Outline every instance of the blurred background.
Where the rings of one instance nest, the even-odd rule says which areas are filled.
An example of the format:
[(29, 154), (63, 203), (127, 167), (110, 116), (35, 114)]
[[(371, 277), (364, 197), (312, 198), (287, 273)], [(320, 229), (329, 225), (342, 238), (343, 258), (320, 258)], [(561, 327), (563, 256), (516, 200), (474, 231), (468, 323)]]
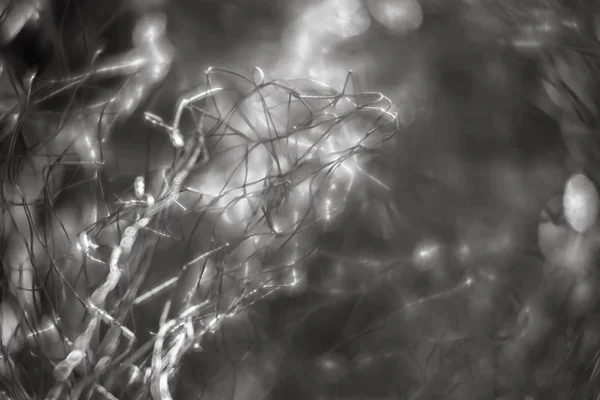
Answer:
[[(137, 175), (145, 175), (148, 188), (160, 181), (153, 173), (169, 167), (174, 153), (168, 134), (158, 134), (143, 118), (148, 111), (170, 122), (177, 99), (204, 86), (209, 66), (249, 74), (258, 65), (268, 79), (312, 79), (342, 91), (350, 70), (352, 91), (385, 93), (399, 122), (393, 138), (375, 146), (377, 154), (363, 163), (367, 178), (347, 187), (347, 195), (329, 194), (339, 211), (333, 225), (316, 233), (298, 234), (290, 246), (314, 250), (307, 259), (290, 256), (285, 268), (272, 267), (279, 280), (294, 279), (287, 289), (265, 297), (231, 318), (182, 357), (170, 390), (174, 399), (506, 399), (599, 399), (600, 326), (596, 184), (600, 183), (598, 127), (599, 6), (593, 1), (395, 0), (144, 0), (0, 2), (5, 11), (0, 30), (4, 68), (1, 142), (4, 196), (30, 197), (43, 204), (40, 221), (57, 212), (68, 230), (78, 232), (94, 220), (87, 206), (100, 196), (99, 181), (113, 193), (126, 192)], [(62, 287), (86, 270), (86, 285), (97, 286), (106, 272), (91, 261), (84, 267), (56, 267), (69, 277), (43, 284), (53, 293), (38, 301), (8, 287), (22, 268), (10, 249), (33, 246), (25, 233), (24, 245), (15, 245), (14, 232), (36, 224), (14, 203), (3, 200), (4, 313), (18, 320), (11, 302), (36, 322), (43, 315), (58, 314), (66, 336), (74, 340), (86, 313)], [(191, 255), (207, 250), (219, 222), (172, 218), (159, 241), (148, 240), (149, 268), (141, 293), (178, 274)], [(21, 366), (38, 365), (17, 377), (1, 367), (7, 399), (41, 398), (53, 385), (49, 371), (65, 353), (30, 349), (26, 339), (21, 346), (5, 344), (6, 356)], [(156, 335), (163, 304), (174, 295), (166, 291), (131, 311), (126, 323), (142, 343)], [(591, 221), (585, 230), (574, 228), (563, 214), (566, 181), (574, 174), (584, 174), (588, 187), (580, 191)], [(30, 155), (49, 148), (69, 159), (72, 147), (79, 162), (100, 163), (99, 172), (68, 170), (54, 183), (47, 181), (45, 163)], [(112, 383), (114, 398), (129, 399), (141, 372), (122, 364), (124, 382)], [(239, 160), (232, 156), (189, 179), (200, 184)], [(111, 122), (75, 110), (96, 110), (103, 101), (110, 102)], [(52, 238), (44, 241), (71, 253), (69, 241), (56, 226)], [(103, 125), (97, 148), (90, 144), (87, 124)], [(78, 78), (97, 62), (108, 67), (88, 80)], [(147, 15), (159, 15), (141, 36), (133, 34)], [(203, 267), (194, 290), (211, 282), (210, 267)], [(4, 341), (21, 329), (2, 319)], [(56, 204), (38, 193), (51, 186), (59, 195)], [(21, 379), (37, 389), (18, 390), (8, 381)], [(154, 41), (161, 25), (168, 44)], [(74, 178), (85, 183), (71, 187)]]

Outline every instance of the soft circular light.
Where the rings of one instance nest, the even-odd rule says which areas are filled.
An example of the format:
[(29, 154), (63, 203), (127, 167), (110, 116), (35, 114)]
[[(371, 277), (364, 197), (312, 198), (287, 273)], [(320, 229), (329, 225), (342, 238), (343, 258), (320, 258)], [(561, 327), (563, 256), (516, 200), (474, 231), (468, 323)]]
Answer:
[(349, 1), (330, 0), (324, 4), (324, 8), (322, 11), (327, 18), (324, 22), (327, 30), (332, 33), (343, 38), (349, 38), (357, 36), (367, 31), (370, 25), (370, 18), (368, 12), (357, 0)]
[(563, 198), (563, 205), (565, 218), (571, 227), (577, 232), (582, 233), (590, 229), (596, 222), (598, 218), (599, 206), (599, 195), (595, 186), (584, 174), (575, 174), (567, 182)]
[(349, 371), (347, 357), (339, 353), (331, 352), (320, 355), (315, 360), (314, 366), (315, 370), (315, 378), (321, 382), (328, 384), (334, 384), (340, 381)]
[(401, 35), (415, 31), (420, 27), (423, 21), (423, 14), (420, 4), (415, 0), (367, 0), (366, 5), (373, 18), (386, 28), (392, 33)]
[(416, 245), (412, 254), (412, 260), (415, 267), (420, 270), (423, 271), (439, 268), (443, 264), (444, 250), (441, 244), (437, 241), (433, 239), (425, 239)]

